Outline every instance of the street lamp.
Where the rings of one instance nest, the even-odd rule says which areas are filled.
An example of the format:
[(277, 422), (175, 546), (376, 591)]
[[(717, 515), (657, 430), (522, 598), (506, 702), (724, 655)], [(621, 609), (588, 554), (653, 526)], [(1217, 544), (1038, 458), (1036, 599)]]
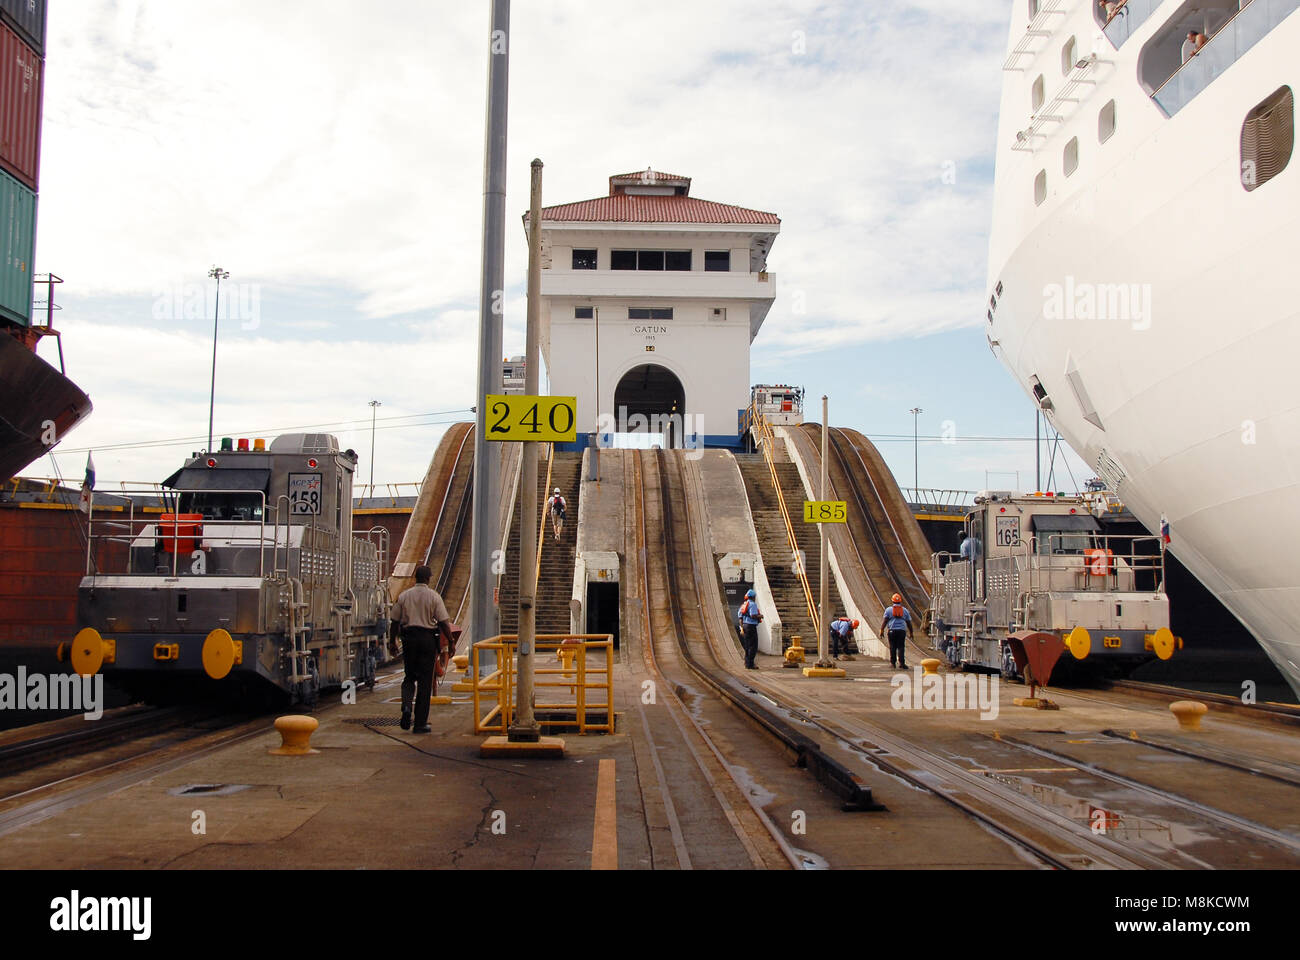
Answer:
[(368, 402), (372, 409), (372, 442), (370, 460), (370, 493), (373, 498), (374, 495), (374, 462), (375, 440), (375, 427), (377, 407), (382, 405), (381, 401), (373, 400)]
[(209, 434), (207, 451), (211, 452), (213, 448), (213, 423), (215, 392), (215, 374), (216, 364), (220, 282), (224, 279), (229, 279), (230, 273), (215, 265), (209, 270), (207, 277), (217, 280), (216, 299), (216, 305), (214, 309), (214, 338), (210, 405)]
[(919, 490), (919, 437), (918, 416), (924, 411), (920, 407), (909, 410), (914, 417), (914, 490)]

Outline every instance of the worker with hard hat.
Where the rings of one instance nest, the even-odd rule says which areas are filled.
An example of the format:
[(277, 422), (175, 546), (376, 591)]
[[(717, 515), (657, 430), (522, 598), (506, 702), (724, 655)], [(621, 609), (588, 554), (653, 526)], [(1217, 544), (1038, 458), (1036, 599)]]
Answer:
[(891, 599), (891, 605), (885, 607), (879, 635), (888, 638), (891, 666), (906, 670), (905, 653), (905, 642), (909, 635), (914, 637), (914, 628), (911, 614), (903, 604), (901, 595), (895, 592)]
[(737, 612), (738, 625), (745, 657), (745, 669), (758, 669), (755, 660), (758, 648), (757, 625), (764, 619), (756, 600), (756, 590), (750, 589)]
[(561, 539), (563, 525), (566, 518), (566, 511), (567, 505), (559, 487), (556, 487), (547, 502), (547, 508), (552, 520), (555, 541)]
[(830, 624), (830, 652), (832, 657), (842, 660), (849, 660), (853, 659), (851, 655), (856, 649), (854, 634), (859, 625), (859, 621), (840, 616), (832, 620)]

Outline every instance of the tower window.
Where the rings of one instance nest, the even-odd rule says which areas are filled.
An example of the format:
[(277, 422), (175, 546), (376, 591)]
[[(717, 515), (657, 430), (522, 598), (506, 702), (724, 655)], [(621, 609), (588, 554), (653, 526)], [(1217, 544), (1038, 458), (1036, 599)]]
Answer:
[(575, 319), (594, 319), (594, 308), (589, 306), (587, 307), (575, 307)]
[(1098, 134), (1099, 142), (1103, 143), (1110, 139), (1116, 131), (1116, 102), (1112, 99), (1100, 110), (1098, 121)]
[(577, 270), (593, 270), (597, 269), (597, 251), (593, 249), (574, 249), (572, 252), (572, 269)]
[(730, 272), (730, 250), (722, 251), (705, 251), (705, 270), (711, 272)]
[(1247, 115), (1241, 131), (1240, 150), (1242, 184), (1247, 192), (1252, 192), (1279, 174), (1288, 166), (1294, 148), (1294, 96), (1290, 86), (1283, 86), (1250, 111)]
[(637, 252), (626, 250), (615, 250), (611, 252), (611, 270), (637, 270)]

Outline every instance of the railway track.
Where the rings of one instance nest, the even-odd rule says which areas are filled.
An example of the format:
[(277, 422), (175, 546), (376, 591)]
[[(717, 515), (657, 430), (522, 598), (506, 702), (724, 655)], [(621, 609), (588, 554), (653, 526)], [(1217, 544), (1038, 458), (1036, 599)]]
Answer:
[[(667, 714), (733, 835), (753, 868), (772, 867), (751, 834), (759, 831), (790, 867), (801, 870), (813, 862), (793, 849), (734, 773), (719, 748), (682, 699), (686, 667), (693, 655), (689, 649), (706, 642), (699, 596), (691, 590), (688, 597), (679, 592), (675, 574), (676, 543), (665, 512), (670, 494), (665, 479), (663, 451), (654, 459), (647, 453), (631, 455), (635, 489), (635, 522), (643, 621), (641, 652), (644, 669), (665, 696)], [(690, 869), (694, 866), (686, 835), (661, 757), (662, 749), (643, 702), (636, 701), (642, 730), (651, 747), (650, 756), (679, 868)], [(659, 520), (664, 539), (656, 544), (647, 535), (648, 517)], [(739, 797), (745, 798), (747, 809), (741, 808)]]
[(984, 734), (967, 737), (958, 747), (971, 747), (990, 762), (973, 767), (961, 748), (945, 753), (913, 743), (907, 736), (823, 703), (810, 704), (761, 673), (737, 673), (727, 668), (717, 648), (722, 639), (708, 629), (701, 598), (716, 596), (716, 585), (704, 582), (713, 569), (691, 553), (684, 497), (676, 487), (666, 454), (659, 452), (656, 465), (668, 482), (637, 478), (643, 501), (661, 500), (667, 591), (678, 605), (670, 612), (675, 643), (667, 649), (661, 626), (654, 648), (657, 658), (670, 657), (786, 744), (798, 741), (811, 768), (819, 757), (852, 754), (861, 763), (841, 766), (843, 776), (861, 785), (872, 769), (892, 774), (938, 797), (1009, 841), (1043, 867), (1059, 869), (1134, 869), (1203, 868), (1225, 862), (1284, 862), (1300, 853), (1300, 837), (1092, 763), (1046, 751), (1035, 762), (1057, 764), (1061, 788), (1026, 778), (1010, 756), (1044, 749)]
[(144, 734), (158, 734), (193, 722), (203, 715), (199, 710), (183, 707), (126, 707), (123, 714), (91, 722), (72, 730), (64, 730), (0, 745), (0, 778), (6, 778), (20, 772), (132, 740)]

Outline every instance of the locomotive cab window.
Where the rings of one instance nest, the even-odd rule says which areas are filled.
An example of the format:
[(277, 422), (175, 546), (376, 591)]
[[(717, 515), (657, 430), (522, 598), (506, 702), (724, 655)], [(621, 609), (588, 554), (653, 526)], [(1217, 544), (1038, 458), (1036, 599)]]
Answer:
[(1095, 546), (1095, 534), (1100, 529), (1095, 519), (1090, 516), (1076, 515), (1036, 515), (1030, 519), (1036, 537), (1037, 551), (1040, 555), (1080, 555)]
[(184, 514), (201, 514), (205, 520), (215, 522), (260, 522), (263, 518), (263, 498), (256, 493), (223, 493), (189, 492), (180, 495), (177, 512)]

